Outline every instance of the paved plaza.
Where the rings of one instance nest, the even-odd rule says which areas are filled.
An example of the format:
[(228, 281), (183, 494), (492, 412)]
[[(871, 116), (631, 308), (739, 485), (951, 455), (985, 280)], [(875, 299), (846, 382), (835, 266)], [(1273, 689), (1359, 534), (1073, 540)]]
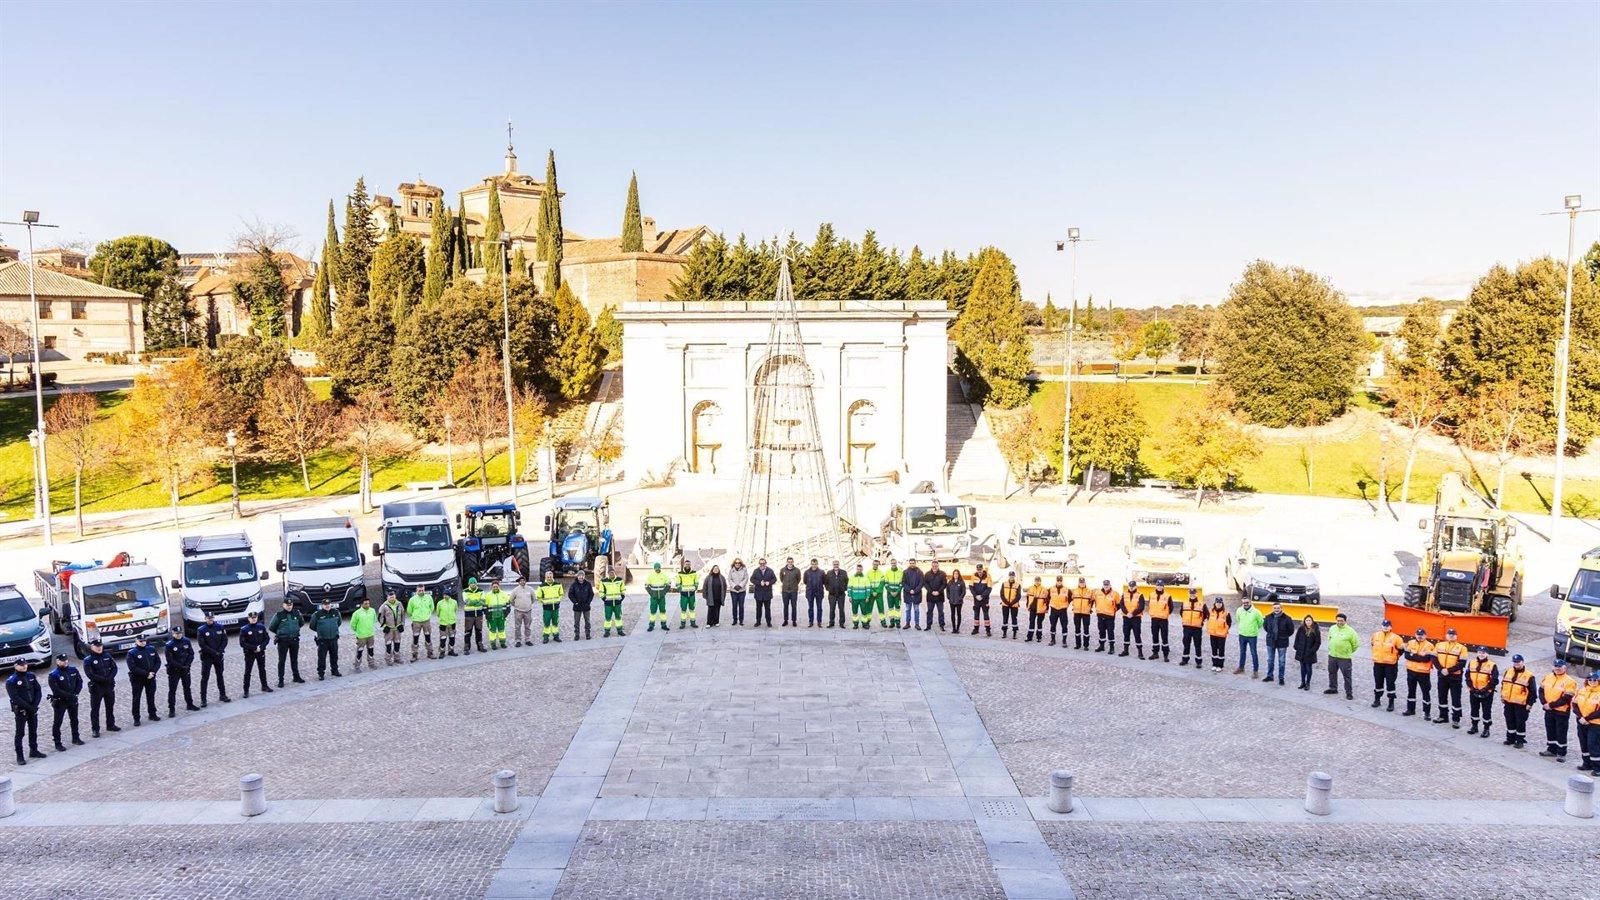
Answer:
[[(1583, 896), (1582, 871), (1595, 865), (1594, 823), (1562, 814), (1563, 768), (1447, 728), (1368, 709), (1364, 666), (1358, 665), (1356, 702), (1206, 671), (998, 639), (919, 632), (723, 628), (649, 633), (635, 625), (626, 639), (573, 642), (388, 667), (257, 696), (132, 730), (6, 773), (17, 787), (18, 813), (0, 821), (0, 856), (17, 861), (19, 898), (192, 896), (733, 897), (958, 898), (1369, 896), (1452, 874), (1466, 896), (1503, 896), (1529, 890)], [(1335, 815), (1319, 820), (1300, 808), (1306, 774), (1316, 768), (1334, 774)], [(269, 811), (256, 819), (238, 815), (237, 777), (248, 771), (266, 776)], [(1050, 770), (1074, 771), (1079, 801), (1070, 815), (1046, 807)], [(497, 815), (491, 802), (490, 774), (513, 769), (522, 796), (515, 812)]]

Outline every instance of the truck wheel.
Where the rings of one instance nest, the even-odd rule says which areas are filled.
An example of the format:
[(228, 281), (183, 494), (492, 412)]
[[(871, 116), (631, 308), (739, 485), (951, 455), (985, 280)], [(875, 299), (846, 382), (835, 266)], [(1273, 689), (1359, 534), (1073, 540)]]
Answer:
[(86, 659), (88, 655), (88, 648), (74, 632), (72, 639), (74, 652), (80, 661)]
[(544, 557), (540, 559), (539, 568), (539, 581), (542, 583), (546, 574), (554, 571), (554, 560), (549, 557)]
[(58, 635), (64, 633), (61, 618), (54, 607), (48, 607), (50, 615), (51, 628), (53, 633)]
[(1523, 584), (1520, 574), (1514, 581), (1513, 585), (1511, 610), (1508, 619), (1514, 623), (1519, 615), (1523, 599)]
[(1490, 598), (1490, 613), (1493, 615), (1506, 617), (1514, 620), (1514, 608), (1511, 597), (1502, 595), (1495, 595)]

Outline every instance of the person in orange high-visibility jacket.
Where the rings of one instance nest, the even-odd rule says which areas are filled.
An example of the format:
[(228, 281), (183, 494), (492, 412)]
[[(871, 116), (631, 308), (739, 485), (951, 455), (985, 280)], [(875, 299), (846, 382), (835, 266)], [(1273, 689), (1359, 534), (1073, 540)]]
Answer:
[(1232, 622), (1231, 616), (1227, 611), (1223, 599), (1219, 597), (1215, 599), (1206, 620), (1206, 630), (1209, 640), (1212, 659), (1212, 671), (1221, 673), (1226, 653), (1226, 645)]
[(1457, 640), (1457, 632), (1453, 627), (1446, 630), (1446, 639), (1434, 646), (1437, 680), (1438, 716), (1434, 721), (1441, 724), (1450, 721), (1453, 728), (1459, 729), (1462, 715), (1462, 691), (1468, 648)]
[(1122, 596), (1113, 588), (1110, 580), (1103, 580), (1102, 585), (1095, 593), (1094, 604), (1096, 616), (1097, 644), (1095, 652), (1103, 652), (1114, 653), (1116, 644), (1115, 631), (1116, 614), (1122, 602)]
[(1577, 720), (1577, 730), (1582, 760), (1579, 770), (1600, 774), (1600, 670), (1591, 670), (1587, 676), (1583, 687), (1579, 689), (1572, 703)]
[(1404, 639), (1391, 630), (1391, 620), (1383, 619), (1381, 629), (1372, 635), (1371, 650), (1373, 663), (1374, 697), (1371, 707), (1377, 709), (1386, 693), (1388, 701), (1388, 711), (1394, 712), (1396, 697), (1396, 680), (1400, 655), (1405, 643)]
[(1553, 663), (1553, 672), (1539, 681), (1539, 696), (1544, 712), (1547, 748), (1539, 754), (1543, 757), (1552, 758), (1561, 764), (1566, 759), (1571, 707), (1578, 689), (1577, 681), (1567, 674), (1565, 660), (1558, 658)]
[(1057, 576), (1055, 583), (1050, 589), (1049, 606), (1049, 623), (1050, 645), (1054, 646), (1057, 641), (1056, 634), (1059, 625), (1061, 645), (1065, 648), (1067, 636), (1069, 608), (1071, 603), (1072, 591), (1065, 583), (1063, 576)]
[(1137, 648), (1139, 659), (1143, 660), (1143, 618), (1146, 606), (1143, 595), (1138, 589), (1137, 582), (1130, 581), (1119, 605), (1122, 616), (1122, 631), (1123, 649), (1120, 656), (1128, 656), (1130, 649)]
[(1042, 583), (1042, 579), (1036, 576), (1026, 592), (1026, 603), (1028, 615), (1028, 637), (1025, 642), (1042, 642), (1045, 617), (1049, 607), (1050, 589)]
[(1011, 639), (1015, 640), (1018, 632), (1018, 618), (1023, 589), (1021, 583), (1017, 580), (1015, 571), (1010, 571), (1006, 580), (1000, 585), (1001, 613), (1002, 622), (1001, 629), (1001, 638), (1005, 639), (1008, 623), (1011, 633)]
[(1187, 666), (1192, 651), (1195, 668), (1202, 668), (1203, 653), (1202, 644), (1202, 633), (1206, 618), (1206, 609), (1203, 598), (1195, 590), (1180, 605), (1180, 616), (1182, 647), (1180, 666)]
[(1492, 725), (1492, 705), (1495, 692), (1499, 682), (1499, 671), (1497, 666), (1488, 656), (1487, 651), (1480, 649), (1467, 667), (1466, 678), (1471, 719), (1469, 734), (1477, 734), (1484, 738), (1488, 738)]
[(1157, 585), (1153, 594), (1147, 604), (1147, 613), (1150, 619), (1152, 643), (1151, 660), (1161, 659), (1165, 661), (1170, 661), (1169, 621), (1172, 613), (1172, 600), (1166, 593), (1163, 586)]
[(1419, 690), (1422, 696), (1422, 715), (1426, 719), (1431, 717), (1431, 676), (1435, 663), (1435, 645), (1426, 636), (1425, 629), (1417, 628), (1413, 639), (1406, 642), (1403, 651), (1407, 672), (1407, 704), (1404, 716), (1416, 715), (1416, 695)]
[(1504, 715), (1506, 722), (1506, 736), (1502, 744), (1521, 749), (1526, 743), (1525, 729), (1535, 688), (1535, 676), (1524, 665), (1524, 656), (1515, 653), (1512, 658), (1512, 668), (1505, 672), (1501, 680), (1500, 690)]
[(1071, 606), (1074, 643), (1074, 649), (1087, 650), (1090, 639), (1090, 623), (1093, 606), (1093, 591), (1088, 587), (1086, 579), (1080, 577), (1073, 591)]

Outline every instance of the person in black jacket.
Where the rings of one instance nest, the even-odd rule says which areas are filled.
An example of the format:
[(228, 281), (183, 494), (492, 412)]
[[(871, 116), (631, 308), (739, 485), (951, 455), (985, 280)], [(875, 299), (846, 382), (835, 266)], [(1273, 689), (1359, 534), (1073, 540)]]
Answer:
[(251, 611), (247, 616), (247, 623), (241, 627), (239, 634), (239, 642), (244, 655), (244, 677), (243, 696), (248, 698), (250, 694), (250, 678), (252, 667), (257, 671), (262, 692), (269, 693), (274, 690), (268, 685), (265, 666), (266, 650), (270, 638), (268, 630), (259, 620), (259, 614)]
[(1274, 601), (1271, 612), (1263, 620), (1263, 632), (1268, 652), (1267, 671), (1262, 681), (1273, 680), (1275, 663), (1277, 683), (1281, 686), (1285, 683), (1284, 677), (1289, 647), (1296, 631), (1295, 622), (1283, 611), (1281, 603)]
[(808, 567), (803, 573), (802, 578), (804, 584), (808, 613), (808, 627), (818, 627), (822, 625), (825, 572), (820, 568), (818, 559), (812, 558)]
[(706, 600), (708, 609), (707, 622), (708, 628), (716, 628), (720, 623), (720, 614), (727, 595), (727, 579), (720, 570), (720, 566), (713, 564), (700, 585), (701, 596)]
[(761, 627), (764, 614), (767, 627), (771, 628), (771, 607), (774, 587), (777, 582), (777, 574), (768, 565), (765, 558), (760, 558), (750, 577), (751, 593), (755, 603), (755, 627)]
[(79, 699), (83, 686), (83, 679), (78, 670), (70, 665), (66, 654), (57, 654), (54, 668), (48, 678), (50, 698), (54, 711), (52, 732), (56, 750), (63, 751), (67, 750), (62, 741), (61, 727), (64, 718), (70, 718), (71, 743), (75, 745), (83, 745), (79, 732)]
[[(778, 574), (783, 613), (783, 626), (794, 627), (798, 625), (798, 599), (802, 575), (801, 571), (795, 564), (793, 557), (788, 557), (784, 566), (779, 570)], [(770, 610), (768, 616), (770, 628)]]
[(161, 666), (161, 656), (155, 647), (149, 645), (145, 636), (137, 635), (135, 646), (129, 650), (126, 660), (127, 670), (132, 696), (131, 711), (135, 727), (141, 726), (141, 700), (145, 701), (151, 722), (161, 721), (157, 711), (155, 696), (156, 676)]
[(923, 631), (932, 630), (936, 611), (939, 629), (943, 632), (946, 626), (944, 604), (948, 579), (945, 573), (940, 569), (937, 561), (933, 561), (923, 580), (923, 585), (926, 592), (928, 605), (927, 614), (927, 623)]
[(97, 738), (100, 734), (100, 712), (103, 707), (105, 714), (107, 732), (117, 732), (121, 730), (115, 723), (114, 715), (115, 695), (115, 681), (119, 668), (114, 658), (104, 650), (103, 643), (99, 638), (90, 641), (90, 653), (83, 661), (83, 670), (89, 681), (91, 709), (91, 735)]
[(901, 628), (915, 630), (921, 626), (921, 608), (925, 578), (923, 571), (912, 559), (902, 573), (902, 591), (903, 605), (905, 612)]
[(836, 618), (838, 627), (842, 627), (845, 621), (845, 603), (848, 586), (848, 574), (841, 568), (839, 560), (833, 560), (830, 569), (823, 575), (823, 582), (828, 602), (828, 628), (836, 628)]
[(191, 670), (195, 655), (193, 645), (180, 627), (174, 627), (171, 631), (171, 635), (164, 645), (164, 651), (168, 685), (168, 701), (169, 717), (175, 717), (177, 692), (181, 683), (187, 711), (196, 711), (200, 708), (193, 703), (191, 679)]
[[(573, 609), (574, 641), (582, 639), (592, 639), (592, 631), (590, 613), (594, 590), (586, 572), (580, 569), (568, 588), (567, 595)], [(585, 634), (585, 638), (580, 638), (580, 623)]]
[(1300, 690), (1309, 691), (1313, 671), (1321, 644), (1321, 631), (1310, 615), (1305, 615), (1300, 627), (1295, 630), (1293, 640), (1294, 655), (1300, 667)]
[[(967, 592), (967, 586), (965, 578), (958, 568), (953, 570), (947, 583), (946, 591), (950, 612), (951, 634), (959, 634), (962, 623), (962, 613)], [(1065, 636), (1065, 628), (1063, 624), (1063, 643)]]
[(228, 636), (225, 627), (215, 624), (214, 613), (206, 612), (206, 622), (197, 630), (197, 637), (200, 648), (201, 669), (200, 707), (206, 707), (209, 681), (214, 670), (215, 673), (219, 698), (222, 703), (232, 702), (226, 692), (224, 677), (224, 657), (228, 643)]
[[(26, 765), (28, 758), (45, 758), (44, 754), (37, 749), (37, 710), (42, 698), (42, 692), (36, 677), (32, 674), (26, 661), (19, 659), (14, 666), (15, 671), (6, 679), (6, 688), (11, 709), (14, 715), (14, 745), (18, 766)], [(26, 757), (23, 750), (25, 734), (30, 748)]]

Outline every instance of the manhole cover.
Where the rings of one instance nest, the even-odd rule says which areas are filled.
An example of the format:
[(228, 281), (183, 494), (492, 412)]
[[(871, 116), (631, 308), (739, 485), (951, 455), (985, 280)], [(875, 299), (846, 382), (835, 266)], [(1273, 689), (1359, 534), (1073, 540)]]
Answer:
[(980, 817), (989, 818), (1027, 818), (1028, 814), (1024, 805), (1020, 800), (1000, 799), (979, 800), (978, 811)]

